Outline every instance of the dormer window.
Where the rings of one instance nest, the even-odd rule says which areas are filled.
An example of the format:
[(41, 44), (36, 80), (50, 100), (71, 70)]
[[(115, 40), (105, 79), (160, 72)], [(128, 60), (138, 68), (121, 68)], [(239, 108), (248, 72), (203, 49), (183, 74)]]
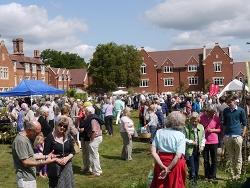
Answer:
[(142, 74), (146, 74), (146, 64), (142, 64), (140, 69), (141, 73)]
[(197, 72), (197, 65), (188, 65), (188, 72)]
[(28, 73), (30, 72), (30, 64), (29, 63), (25, 63), (25, 72)]
[(173, 73), (173, 66), (165, 66), (164, 69), (164, 73)]

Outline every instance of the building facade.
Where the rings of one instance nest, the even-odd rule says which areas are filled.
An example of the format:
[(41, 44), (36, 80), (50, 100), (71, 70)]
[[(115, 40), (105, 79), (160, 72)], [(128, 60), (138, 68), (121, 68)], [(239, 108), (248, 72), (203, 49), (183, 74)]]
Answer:
[(76, 88), (84, 90), (90, 85), (90, 77), (88, 75), (87, 69), (69, 69), (69, 70), (71, 77), (70, 88)]
[(196, 91), (203, 91), (207, 89), (212, 82), (222, 88), (228, 84), (234, 77), (234, 65), (232, 56), (231, 47), (221, 48), (217, 42), (215, 45), (212, 49), (207, 49), (205, 45), (203, 48), (195, 49), (176, 50), (168, 51), (162, 51), (148, 52), (142, 48), (141, 50), (141, 54), (143, 61), (141, 68), (141, 82), (139, 87), (134, 89), (138, 92), (148, 92), (152, 93), (175, 92), (182, 90), (187, 92)]
[(48, 72), (44, 64), (41, 60), (40, 57), (40, 53), (38, 50), (34, 50), (34, 54), (33, 57), (28, 57), (24, 55), (23, 46), (23, 40), (22, 38), (18, 38), (13, 40), (13, 52), (11, 55), (8, 51), (3, 41), (1, 42), (0, 49), (0, 91), (6, 91), (16, 86), (24, 79), (42, 80), (48, 83)]
[(58, 68), (48, 67), (49, 75), (49, 82), (48, 84), (58, 88), (60, 89), (67, 90), (71, 87), (70, 86), (71, 78), (69, 69), (63, 68)]

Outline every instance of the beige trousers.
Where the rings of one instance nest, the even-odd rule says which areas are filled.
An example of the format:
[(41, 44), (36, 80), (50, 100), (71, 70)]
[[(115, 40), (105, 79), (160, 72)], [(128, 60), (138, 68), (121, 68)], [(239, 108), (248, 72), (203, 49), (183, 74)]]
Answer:
[(238, 177), (241, 175), (242, 163), (242, 146), (243, 140), (242, 136), (234, 137), (226, 137), (225, 135), (224, 140), (225, 148), (229, 158), (231, 164), (230, 165), (230, 169), (232, 178)]

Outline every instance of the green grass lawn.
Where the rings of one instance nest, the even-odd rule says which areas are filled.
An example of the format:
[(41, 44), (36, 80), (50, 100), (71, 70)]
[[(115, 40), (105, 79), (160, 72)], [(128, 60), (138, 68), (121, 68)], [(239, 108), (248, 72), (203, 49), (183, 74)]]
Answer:
[[(113, 137), (107, 136), (109, 135), (104, 135), (103, 143), (101, 144), (99, 152), (100, 154), (101, 166), (103, 170), (103, 176), (96, 178), (91, 178), (81, 173), (82, 164), (81, 155), (80, 153), (76, 155), (73, 159), (73, 166), (75, 182), (76, 188), (96, 188), (100, 187), (105, 188), (147, 188), (147, 179), (149, 171), (153, 168), (153, 160), (149, 152), (150, 146), (148, 143), (142, 142), (133, 142), (133, 161), (126, 161), (120, 160), (120, 154), (122, 147), (122, 140), (120, 136), (118, 126), (114, 126), (115, 128), (115, 133)], [(11, 153), (11, 145), (0, 145), (0, 188), (12, 188), (16, 187), (15, 178), (15, 172), (13, 167), (13, 163)], [(214, 183), (205, 182), (204, 180), (199, 180), (198, 186), (203, 188), (207, 187), (211, 188), (222, 187), (240, 187), (240, 182), (232, 182), (227, 179), (226, 173), (221, 170), (218, 170), (218, 175), (219, 181)], [(38, 188), (43, 188), (48, 187), (48, 180), (40, 178), (37, 178)], [(136, 117), (137, 113), (134, 112), (133, 115), (136, 125), (138, 122)], [(200, 170), (200, 174), (203, 175), (203, 168), (201, 164)]]

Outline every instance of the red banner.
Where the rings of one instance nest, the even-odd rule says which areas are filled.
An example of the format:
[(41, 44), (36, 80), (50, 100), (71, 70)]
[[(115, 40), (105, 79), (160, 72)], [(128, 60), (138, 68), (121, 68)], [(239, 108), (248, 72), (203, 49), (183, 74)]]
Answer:
[(209, 90), (209, 94), (210, 96), (214, 96), (218, 94), (220, 90), (218, 85), (212, 84), (211, 83)]

